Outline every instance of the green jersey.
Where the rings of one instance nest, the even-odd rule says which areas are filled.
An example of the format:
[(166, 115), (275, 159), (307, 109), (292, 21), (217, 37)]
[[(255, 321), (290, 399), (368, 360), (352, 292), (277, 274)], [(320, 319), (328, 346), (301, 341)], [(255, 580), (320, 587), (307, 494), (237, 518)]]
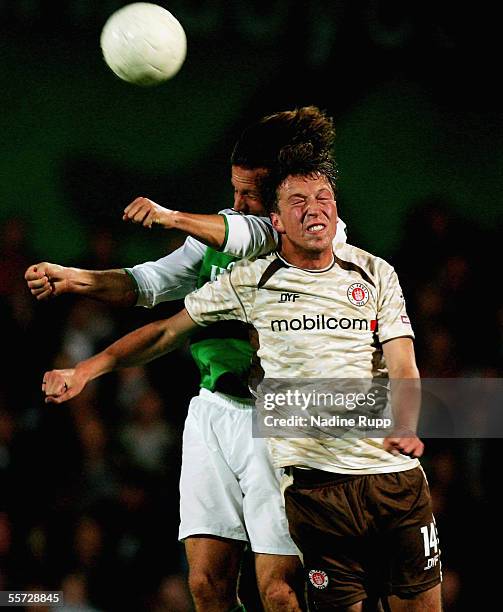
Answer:
[[(211, 391), (219, 390), (238, 397), (248, 397), (248, 379), (252, 356), (254, 352), (249, 341), (248, 326), (238, 321), (222, 321), (200, 330), (193, 336), (190, 347), (192, 355), (199, 368), (201, 375), (200, 386)], [(202, 287), (206, 282), (214, 280), (221, 274), (230, 269), (239, 258), (232, 255), (219, 252), (211, 248), (207, 248), (199, 272), (197, 287)]]

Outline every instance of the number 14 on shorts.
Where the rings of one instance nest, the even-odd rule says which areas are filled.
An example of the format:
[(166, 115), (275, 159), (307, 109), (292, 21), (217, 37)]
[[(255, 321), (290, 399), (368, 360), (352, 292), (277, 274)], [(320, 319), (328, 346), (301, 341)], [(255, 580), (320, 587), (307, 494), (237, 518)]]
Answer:
[[(437, 565), (439, 561), (439, 543), (437, 529), (435, 523), (431, 521), (431, 523), (420, 528), (421, 533), (423, 537), (424, 550), (427, 563), (423, 570), (431, 569)], [(433, 551), (435, 556), (431, 556)]]

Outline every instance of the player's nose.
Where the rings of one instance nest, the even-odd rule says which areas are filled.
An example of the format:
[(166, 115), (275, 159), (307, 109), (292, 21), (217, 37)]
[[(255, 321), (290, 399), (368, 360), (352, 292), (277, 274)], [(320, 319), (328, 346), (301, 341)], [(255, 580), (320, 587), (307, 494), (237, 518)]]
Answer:
[(238, 194), (236, 194), (234, 198), (234, 210), (235, 210), (239, 212), (246, 213), (247, 211), (246, 199)]
[(306, 200), (305, 213), (306, 217), (312, 218), (313, 217), (319, 216), (322, 214), (323, 208), (316, 198), (309, 198)]

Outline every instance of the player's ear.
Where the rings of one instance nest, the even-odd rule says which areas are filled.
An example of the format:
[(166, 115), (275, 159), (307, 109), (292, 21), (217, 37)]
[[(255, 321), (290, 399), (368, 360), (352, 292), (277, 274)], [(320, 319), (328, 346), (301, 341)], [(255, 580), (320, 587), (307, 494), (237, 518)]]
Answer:
[(273, 227), (278, 233), (283, 234), (285, 233), (284, 225), (283, 224), (279, 213), (275, 212), (271, 212), (270, 214), (271, 222)]

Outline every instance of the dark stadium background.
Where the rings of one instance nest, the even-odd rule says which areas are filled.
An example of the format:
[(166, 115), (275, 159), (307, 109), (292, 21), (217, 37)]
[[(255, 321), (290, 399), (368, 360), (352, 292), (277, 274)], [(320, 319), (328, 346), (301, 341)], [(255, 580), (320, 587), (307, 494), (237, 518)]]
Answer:
[[(503, 301), (499, 273), (502, 214), (503, 151), (501, 75), (502, 44), (491, 5), (384, 1), (272, 1), (159, 2), (179, 17), (188, 35), (188, 59), (177, 77), (156, 89), (140, 89), (120, 81), (103, 65), (97, 40), (105, 19), (124, 2), (5, 1), (0, 3), (0, 138), (0, 305), (4, 357), (0, 401), (0, 589), (65, 589), (67, 603), (81, 604), (80, 610), (188, 610), (183, 552), (177, 542), (177, 483), (183, 420), (189, 398), (197, 391), (197, 374), (185, 349), (145, 368), (106, 378), (66, 407), (44, 407), (39, 386), (44, 370), (68, 365), (137, 326), (175, 311), (180, 304), (163, 305), (152, 311), (121, 311), (65, 296), (49, 304), (36, 304), (25, 287), (22, 274), (28, 265), (40, 260), (102, 269), (129, 265), (160, 256), (180, 244), (183, 236), (122, 225), (121, 210), (138, 194), (185, 211), (211, 212), (230, 205), (229, 153), (242, 127), (265, 113), (305, 104), (317, 104), (336, 118), (336, 151), (340, 175), (338, 204), (352, 243), (388, 259), (399, 271), (417, 337), (418, 361), (423, 377), (501, 377), (503, 361)], [(424, 464), (431, 484), (443, 551), (445, 610), (474, 610), (496, 603), (499, 595), (487, 551), (495, 540), (499, 439), (437, 440), (428, 440)], [(242, 592), (251, 611), (260, 609), (255, 600), (249, 558), (243, 568)], [(141, 452), (146, 439), (151, 452)]]

